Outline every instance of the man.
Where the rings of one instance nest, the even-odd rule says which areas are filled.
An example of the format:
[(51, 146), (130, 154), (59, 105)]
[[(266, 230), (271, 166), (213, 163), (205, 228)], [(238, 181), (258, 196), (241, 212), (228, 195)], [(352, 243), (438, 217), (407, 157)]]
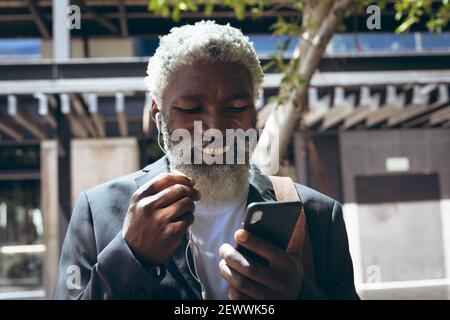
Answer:
[[(213, 129), (220, 133), (233, 129), (250, 130), (255, 127), (256, 114), (254, 105), (262, 84), (263, 74), (252, 44), (236, 28), (203, 21), (195, 24), (172, 29), (168, 35), (161, 38), (160, 45), (149, 63), (146, 83), (153, 97), (151, 112), (163, 139), (167, 156), (137, 172), (93, 188), (81, 194), (76, 204), (63, 246), (55, 296), (59, 299), (202, 299), (319, 299), (323, 298), (358, 299), (353, 282), (353, 271), (341, 206), (338, 202), (300, 184), (295, 184), (304, 204), (314, 259), (315, 282), (304, 274), (300, 253), (285, 252), (266, 240), (240, 229), (246, 207), (251, 202), (276, 201), (271, 181), (248, 161), (227, 163), (220, 162), (207, 163), (207, 158), (224, 159), (232, 151), (243, 151), (248, 157), (249, 148), (210, 145), (202, 142), (193, 146), (190, 141), (172, 138), (179, 132), (205, 135)], [(264, 265), (237, 252), (236, 243), (268, 260), (270, 265)], [(192, 163), (192, 159), (199, 156), (202, 161)], [(79, 270), (78, 283), (74, 274), (74, 270)]]

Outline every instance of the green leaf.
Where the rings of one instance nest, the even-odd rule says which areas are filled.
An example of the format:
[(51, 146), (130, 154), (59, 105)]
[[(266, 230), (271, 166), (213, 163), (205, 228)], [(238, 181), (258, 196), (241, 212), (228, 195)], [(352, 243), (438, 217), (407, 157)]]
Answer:
[(180, 20), (180, 10), (179, 6), (175, 6), (172, 11), (171, 16), (174, 21), (177, 22)]
[(204, 13), (206, 16), (210, 16), (213, 12), (214, 8), (214, 3), (212, 2), (208, 2), (205, 7), (204, 12)]
[(158, 7), (159, 7), (158, 0), (151, 0), (149, 1), (148, 10), (151, 11), (157, 11)]

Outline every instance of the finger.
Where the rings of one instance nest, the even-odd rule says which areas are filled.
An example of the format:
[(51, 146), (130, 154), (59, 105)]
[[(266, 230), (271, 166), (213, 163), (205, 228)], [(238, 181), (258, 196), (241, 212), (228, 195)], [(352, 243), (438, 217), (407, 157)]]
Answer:
[(271, 289), (278, 292), (282, 292), (284, 287), (285, 286), (276, 279), (280, 277), (274, 270), (268, 267), (262, 265), (255, 260), (249, 257), (246, 257), (237, 250), (228, 244), (224, 244), (220, 247), (219, 252), (220, 256), (225, 260), (226, 264), (246, 277)]
[(185, 234), (187, 230), (187, 229), (194, 221), (194, 216), (192, 212), (188, 212), (180, 217), (177, 221), (170, 223), (166, 226), (165, 233), (166, 236), (170, 238), (177, 237), (178, 237)]
[(268, 293), (269, 289), (257, 283), (252, 280), (245, 277), (231, 267), (229, 267), (223, 259), (219, 264), (220, 272), (221, 275), (229, 284), (231, 286), (240, 292), (252, 298), (261, 300), (268, 299)]
[(243, 229), (236, 230), (235, 237), (236, 242), (251, 251), (264, 258), (269, 262), (271, 266), (277, 269), (283, 270), (287, 270), (290, 265), (290, 257), (287, 253), (277, 246)]
[(229, 286), (228, 289), (228, 294), (229, 300), (252, 300), (254, 299), (249, 296), (244, 294), (231, 286)]
[(161, 208), (166, 207), (175, 202), (185, 197), (190, 197), (194, 202), (200, 200), (200, 192), (192, 188), (192, 187), (181, 184), (175, 184), (171, 186), (158, 193), (158, 194), (154, 196), (153, 195), (156, 207)]
[(169, 223), (174, 222), (180, 220), (182, 216), (188, 213), (193, 213), (195, 209), (195, 203), (190, 197), (185, 197), (165, 208), (161, 209), (159, 214), (162, 219)]
[(181, 174), (175, 173), (162, 173), (160, 174), (143, 185), (134, 192), (131, 199), (135, 202), (147, 196), (156, 194), (161, 191), (172, 185), (177, 184), (181, 184), (192, 187), (195, 185), (195, 181), (193, 179)]

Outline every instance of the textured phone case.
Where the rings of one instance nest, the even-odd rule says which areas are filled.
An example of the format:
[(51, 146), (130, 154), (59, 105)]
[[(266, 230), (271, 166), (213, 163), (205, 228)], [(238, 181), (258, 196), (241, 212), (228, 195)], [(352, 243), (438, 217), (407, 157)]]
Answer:
[[(284, 250), (287, 248), (294, 228), (301, 211), (302, 203), (298, 201), (292, 202), (270, 202), (252, 203), (248, 208), (244, 224), (244, 229), (262, 238), (271, 242)], [(253, 257), (263, 263), (267, 264), (267, 261), (242, 247), (238, 246), (238, 250), (245, 255)], [(257, 211), (262, 212), (262, 216), (253, 223), (251, 221), (255, 214), (258, 215)]]

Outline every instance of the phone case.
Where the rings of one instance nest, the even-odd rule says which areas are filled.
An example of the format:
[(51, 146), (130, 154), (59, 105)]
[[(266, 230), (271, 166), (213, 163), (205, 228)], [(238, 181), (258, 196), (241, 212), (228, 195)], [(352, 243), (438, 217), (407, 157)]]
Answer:
[[(273, 243), (284, 250), (286, 250), (292, 235), (292, 233), (299, 217), (302, 206), (300, 201), (292, 201), (287, 202), (261, 202), (253, 203), (248, 206), (246, 216), (243, 224), (245, 229), (254, 234)], [(266, 260), (243, 247), (239, 246), (236, 248), (243, 254), (253, 258), (264, 264), (268, 263)]]

